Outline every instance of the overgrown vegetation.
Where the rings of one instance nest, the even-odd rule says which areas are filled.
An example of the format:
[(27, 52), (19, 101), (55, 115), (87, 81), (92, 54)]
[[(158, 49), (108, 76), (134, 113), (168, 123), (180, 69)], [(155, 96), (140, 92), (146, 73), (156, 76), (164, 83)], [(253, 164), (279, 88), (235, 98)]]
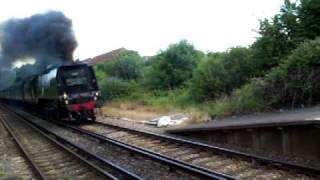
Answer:
[(203, 53), (195, 49), (192, 44), (188, 43), (185, 39), (176, 44), (172, 44), (165, 50), (161, 52), (150, 61), (150, 67), (145, 76), (146, 85), (152, 90), (157, 89), (167, 90), (171, 90), (180, 87), (184, 85), (184, 83), (192, 77), (192, 73), (203, 56)]
[(251, 49), (239, 47), (233, 48), (226, 52), (222, 53), (211, 53), (207, 55), (205, 59), (201, 62), (195, 71), (189, 85), (190, 92), (197, 101), (208, 101), (225, 94), (229, 94), (233, 89), (238, 87), (248, 81), (248, 79), (254, 75), (254, 67), (252, 63), (252, 53)]
[(212, 116), (224, 116), (270, 110), (280, 108), (288, 108), (312, 105), (320, 103), (320, 0), (302, 0), (295, 3), (285, 0), (280, 12), (270, 19), (261, 20), (259, 32), (260, 36), (250, 47), (235, 47), (223, 52), (216, 52), (204, 53), (198, 50), (190, 43), (184, 40), (170, 46), (146, 62), (135, 52), (129, 51), (110, 61), (95, 67), (103, 94), (107, 100), (124, 100), (165, 109), (178, 108), (196, 108), (207, 112)]

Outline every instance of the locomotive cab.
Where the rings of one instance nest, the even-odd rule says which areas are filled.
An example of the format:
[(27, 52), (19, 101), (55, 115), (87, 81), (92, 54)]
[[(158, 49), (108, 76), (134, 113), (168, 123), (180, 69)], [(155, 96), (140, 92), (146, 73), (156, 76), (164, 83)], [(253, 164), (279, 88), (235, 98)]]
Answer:
[(101, 98), (96, 79), (92, 67), (85, 64), (80, 64), (74, 65), (70, 66), (62, 66), (58, 68), (57, 75), (57, 83), (59, 96), (60, 106), (59, 108), (62, 116), (61, 118), (68, 119), (84, 119), (90, 118), (91, 120), (95, 120), (95, 116), (94, 109), (101, 107)]

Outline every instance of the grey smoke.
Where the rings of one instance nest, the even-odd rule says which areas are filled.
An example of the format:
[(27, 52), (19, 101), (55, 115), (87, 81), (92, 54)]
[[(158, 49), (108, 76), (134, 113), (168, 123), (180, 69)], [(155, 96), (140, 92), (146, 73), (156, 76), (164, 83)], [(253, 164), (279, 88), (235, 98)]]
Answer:
[[(36, 73), (44, 70), (49, 65), (59, 65), (65, 63), (69, 63), (73, 61), (73, 52), (77, 46), (77, 42), (72, 29), (72, 21), (65, 16), (62, 12), (55, 11), (51, 11), (46, 13), (33, 15), (29, 17), (20, 19), (10, 19), (1, 24), (0, 29), (0, 76), (4, 74), (1, 71), (5, 72), (12, 68), (13, 64), (18, 61), (28, 58), (33, 58), (37, 60), (33, 66), (24, 67), (30, 70), (22, 70), (22, 72), (31, 72)], [(24, 78), (32, 74), (23, 74)]]
[(27, 18), (19, 19), (10, 19), (2, 24), (1, 40), (1, 65), (5, 67), (11, 67), (14, 62), (20, 59), (31, 57), (35, 58), (38, 61), (47, 61), (48, 58), (50, 63), (62, 63), (68, 61), (72, 61), (72, 56), (77, 44), (72, 28), (72, 21), (66, 17), (63, 13), (55, 11), (51, 11), (43, 14), (37, 14)]

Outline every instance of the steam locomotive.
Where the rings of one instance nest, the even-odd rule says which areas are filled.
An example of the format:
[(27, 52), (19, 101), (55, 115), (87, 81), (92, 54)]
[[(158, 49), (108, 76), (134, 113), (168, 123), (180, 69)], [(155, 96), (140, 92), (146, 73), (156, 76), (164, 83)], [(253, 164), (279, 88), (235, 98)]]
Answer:
[(35, 75), (22, 81), (16, 83), (12, 86), (4, 90), (0, 91), (0, 99), (25, 105), (34, 107), (50, 116), (60, 120), (90, 120), (95, 121), (95, 109), (102, 106), (102, 102), (96, 78), (92, 67), (86, 64), (73, 64), (71, 65), (64, 65), (47, 70), (41, 74)]

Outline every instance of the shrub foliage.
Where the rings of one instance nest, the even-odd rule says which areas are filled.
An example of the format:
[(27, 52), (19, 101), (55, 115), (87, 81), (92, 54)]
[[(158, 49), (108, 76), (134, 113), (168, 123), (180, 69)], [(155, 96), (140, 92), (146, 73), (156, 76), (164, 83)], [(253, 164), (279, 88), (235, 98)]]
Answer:
[(184, 106), (188, 104), (207, 104), (211, 115), (226, 115), (247, 113), (277, 108), (316, 104), (320, 102), (320, 10), (320, 0), (302, 0), (295, 2), (285, 0), (279, 12), (273, 18), (260, 20), (259, 36), (250, 47), (236, 47), (220, 53), (204, 53), (195, 49), (193, 45), (185, 40), (176, 43), (161, 51), (148, 62), (144, 62), (140, 56), (134, 51), (128, 51), (114, 60), (95, 67), (98, 78), (105, 96), (110, 99), (127, 97), (146, 98), (146, 95), (151, 94), (153, 98), (148, 102), (156, 102), (164, 106), (166, 104)]
[(192, 73), (195, 68), (203, 55), (200, 51), (195, 50), (192, 44), (188, 43), (185, 39), (175, 44), (170, 45), (167, 49), (161, 52), (152, 59), (150, 68), (146, 76), (146, 80), (148, 85), (151, 89), (173, 89), (182, 86), (186, 81), (192, 77)]
[(249, 78), (253, 76), (254, 71), (254, 67), (252, 63), (252, 53), (251, 49), (239, 47), (233, 48), (228, 51), (224, 53), (213, 53), (208, 55), (205, 60), (202, 61), (197, 68), (194, 73), (193, 79), (191, 80), (190, 87), (191, 92), (197, 100), (203, 101), (204, 100), (211, 100), (215, 98), (224, 94), (229, 94), (233, 89), (238, 87), (247, 82)]

